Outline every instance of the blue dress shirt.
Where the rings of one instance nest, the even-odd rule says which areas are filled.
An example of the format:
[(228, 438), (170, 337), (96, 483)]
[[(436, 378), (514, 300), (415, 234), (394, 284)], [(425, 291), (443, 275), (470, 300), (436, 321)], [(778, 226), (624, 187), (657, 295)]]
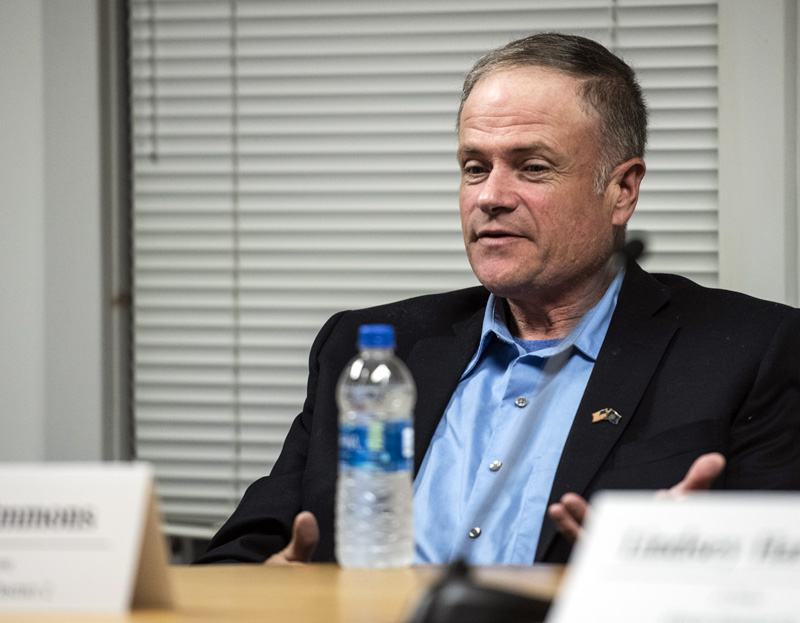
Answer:
[(513, 338), (506, 325), (504, 301), (491, 295), (488, 299), (479, 347), (467, 367), (434, 434), (414, 484), (415, 563), (446, 563), (461, 557), (471, 564), (532, 564), (554, 478), (566, 439), (615, 309), (624, 271), (620, 271), (603, 297), (563, 340), (526, 341)]

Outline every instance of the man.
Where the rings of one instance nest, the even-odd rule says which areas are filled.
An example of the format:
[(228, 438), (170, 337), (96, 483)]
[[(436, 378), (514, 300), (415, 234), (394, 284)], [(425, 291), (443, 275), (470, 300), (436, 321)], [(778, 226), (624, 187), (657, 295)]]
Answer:
[(715, 486), (748, 489), (800, 489), (800, 311), (724, 291), (704, 289), (679, 276), (647, 274), (632, 262), (624, 269), (615, 261), (645, 173), (646, 109), (632, 69), (597, 43), (578, 37), (545, 33), (514, 42), (480, 60), (466, 78), (459, 117), (460, 207), (465, 244), (471, 267), (484, 287), (418, 298), (365, 310), (337, 313), (321, 330), (311, 351), (307, 401), (270, 476), (255, 482), (199, 562), (333, 560), (333, 516), (337, 455), (337, 414), (333, 391), (339, 374), (354, 352), (357, 327), (370, 322), (395, 325), (399, 354), (413, 373), (418, 390), (415, 425), (415, 533), (418, 562), (444, 563), (458, 556), (477, 563), (564, 562), (581, 527), (590, 494), (602, 489), (700, 489)]

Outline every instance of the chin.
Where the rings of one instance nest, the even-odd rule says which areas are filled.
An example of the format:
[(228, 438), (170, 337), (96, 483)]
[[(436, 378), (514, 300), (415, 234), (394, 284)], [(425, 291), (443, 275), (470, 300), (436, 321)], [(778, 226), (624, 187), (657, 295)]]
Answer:
[(478, 275), (478, 279), (484, 287), (496, 296), (503, 298), (517, 298), (523, 293), (531, 289), (531, 285), (529, 282), (521, 281), (517, 278), (504, 278), (496, 276), (484, 276)]
[(491, 292), (499, 296), (505, 297), (527, 290), (542, 278), (543, 260), (538, 255), (530, 254), (488, 253), (473, 249), (473, 253), (468, 253), (468, 258), (473, 272), (481, 283)]

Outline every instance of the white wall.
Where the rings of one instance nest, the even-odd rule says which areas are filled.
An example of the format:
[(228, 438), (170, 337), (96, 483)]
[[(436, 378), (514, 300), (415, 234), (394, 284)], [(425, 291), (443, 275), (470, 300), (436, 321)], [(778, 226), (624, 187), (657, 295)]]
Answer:
[(44, 96), (41, 5), (37, 1), (3, 0), (0, 8), (0, 160), (0, 459), (38, 459), (44, 457), (45, 440), (44, 435), (44, 292), (45, 288), (44, 245)]
[(101, 458), (103, 438), (102, 301), (102, 273), (100, 159), (99, 25), (96, 0), (43, 1), (44, 64), (45, 192), (44, 228), (45, 238), (45, 455), (46, 459)]
[(798, 13), (796, 0), (770, 0), (764, 3), (745, 0), (724, 0), (719, 4), (720, 33), (720, 144), (719, 148), (720, 284), (724, 287), (795, 305), (799, 304), (800, 270), (798, 263), (798, 99)]
[(98, 7), (95, 0), (0, 0), (0, 177), (0, 293), (0, 460), (102, 459), (104, 448), (102, 328), (103, 324), (101, 236)]

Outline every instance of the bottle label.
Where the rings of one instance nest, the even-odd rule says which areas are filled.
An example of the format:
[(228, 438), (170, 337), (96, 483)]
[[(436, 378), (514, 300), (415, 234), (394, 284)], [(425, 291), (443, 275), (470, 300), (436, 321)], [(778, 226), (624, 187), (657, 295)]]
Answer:
[(364, 425), (344, 425), (340, 427), (339, 442), (339, 455), (340, 465), (358, 469), (390, 472), (397, 471), (410, 471), (412, 467), (414, 440), (413, 429), (409, 421), (392, 421), (388, 422), (374, 421)]

